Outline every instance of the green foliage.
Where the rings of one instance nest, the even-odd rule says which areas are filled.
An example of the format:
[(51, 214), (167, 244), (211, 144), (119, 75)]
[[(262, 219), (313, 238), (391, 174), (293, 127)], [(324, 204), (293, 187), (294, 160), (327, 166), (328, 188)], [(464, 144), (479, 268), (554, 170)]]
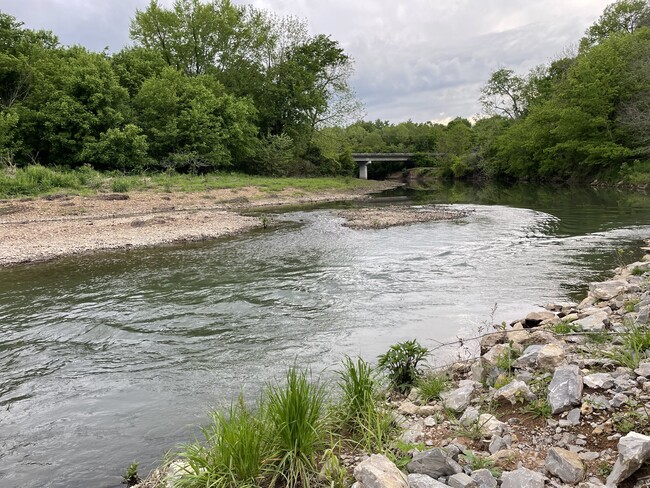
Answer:
[(111, 191), (118, 193), (127, 193), (130, 189), (130, 185), (128, 180), (124, 178), (116, 177), (111, 182)]
[(355, 362), (347, 356), (343, 363), (343, 369), (337, 371), (338, 381), (337, 383), (342, 394), (341, 399), (334, 409), (334, 421), (338, 428), (348, 436), (359, 443), (366, 452), (385, 452), (396, 430), (393, 421), (391, 412), (381, 407), (379, 385), (375, 372), (371, 366), (359, 357)]
[(638, 324), (632, 321), (626, 321), (625, 326), (625, 330), (621, 336), (622, 346), (613, 348), (611, 351), (604, 351), (605, 356), (611, 359), (620, 365), (633, 369), (637, 368), (642, 359), (648, 358), (650, 353), (650, 329), (647, 324)]
[(461, 457), (465, 462), (473, 471), (481, 469), (486, 469), (490, 471), (495, 478), (500, 478), (501, 474), (501, 470), (495, 467), (493, 460), (488, 457), (475, 454), (473, 451), (468, 450), (464, 450)]
[(379, 357), (378, 366), (386, 371), (392, 387), (398, 391), (403, 393), (409, 390), (415, 383), (420, 374), (419, 370), (417, 369), (418, 363), (424, 359), (428, 353), (428, 349), (422, 346), (416, 340), (412, 340), (396, 344), (391, 346), (388, 352)]
[(418, 378), (415, 384), (419, 391), (420, 398), (426, 402), (440, 399), (440, 394), (450, 388), (450, 381), (446, 374), (441, 373), (439, 374), (428, 374)]
[(576, 331), (576, 327), (569, 322), (561, 321), (556, 324), (550, 326), (551, 330), (556, 334), (569, 334)]
[(129, 488), (138, 484), (142, 481), (138, 474), (138, 462), (132, 462), (129, 466), (125, 472), (122, 476), (124, 481), (122, 482), (128, 486)]
[(521, 355), (520, 351), (516, 349), (510, 343), (505, 350), (500, 354), (496, 357), (496, 363), (497, 367), (506, 373), (511, 374), (513, 370), (513, 365), (517, 358)]
[(132, 124), (128, 124), (123, 128), (111, 128), (99, 135), (99, 141), (86, 143), (79, 158), (100, 169), (115, 169), (126, 172), (142, 171), (149, 163), (147, 138), (142, 133), (140, 128)]
[(202, 429), (206, 444), (196, 443), (185, 446), (180, 456), (189, 463), (189, 472), (179, 480), (178, 485), (182, 487), (204, 486), (209, 487), (256, 487), (263, 474), (262, 470), (267, 456), (267, 446), (264, 439), (268, 426), (263, 423), (259, 416), (251, 412), (241, 397), (225, 411), (213, 411), (211, 425)]
[(265, 400), (263, 405), (264, 417), (268, 425), (268, 440), (270, 444), (273, 472), (271, 476), (273, 485), (280, 481), (288, 487), (309, 486), (316, 467), (317, 455), (324, 450), (325, 442), (325, 425), (324, 421), (325, 405), (325, 391), (322, 385), (314, 384), (309, 381), (308, 373), (293, 367), (286, 373), (286, 385), (270, 385), (265, 393)]

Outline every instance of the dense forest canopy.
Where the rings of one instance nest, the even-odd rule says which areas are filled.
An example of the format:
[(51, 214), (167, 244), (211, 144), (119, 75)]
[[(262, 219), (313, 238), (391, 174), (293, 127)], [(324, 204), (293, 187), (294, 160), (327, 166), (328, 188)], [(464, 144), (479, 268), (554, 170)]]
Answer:
[(113, 54), (91, 52), (80, 46), (61, 46), (53, 33), (26, 29), (17, 19), (0, 12), (0, 156), (5, 165), (41, 164), (74, 167), (88, 164), (99, 169), (126, 171), (161, 170), (191, 171), (230, 170), (272, 175), (354, 174), (351, 152), (414, 152), (417, 165), (432, 167), (438, 176), (552, 180), (622, 179), (641, 184), (650, 182), (650, 8), (648, 0), (620, 0), (607, 7), (599, 19), (588, 28), (574, 53), (568, 51), (551, 62), (521, 75), (504, 66), (495, 70), (484, 85), (479, 99), (484, 113), (473, 122), (459, 117), (446, 124), (357, 120), (361, 109), (348, 83), (353, 63), (336, 41), (325, 35), (310, 35), (305, 21), (226, 1), (177, 0), (170, 9), (153, 0), (145, 9), (134, 12), (130, 31), (133, 45)]

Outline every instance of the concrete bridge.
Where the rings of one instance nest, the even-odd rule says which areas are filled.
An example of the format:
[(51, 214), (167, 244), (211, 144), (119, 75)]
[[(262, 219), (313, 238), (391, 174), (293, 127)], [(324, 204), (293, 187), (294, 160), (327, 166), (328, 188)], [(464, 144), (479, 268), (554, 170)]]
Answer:
[[(374, 162), (407, 162), (412, 160), (416, 153), (352, 153), (353, 160), (359, 165), (359, 179), (368, 179), (367, 172), (367, 166)], [(430, 153), (429, 156), (437, 156), (442, 155), (439, 153)]]

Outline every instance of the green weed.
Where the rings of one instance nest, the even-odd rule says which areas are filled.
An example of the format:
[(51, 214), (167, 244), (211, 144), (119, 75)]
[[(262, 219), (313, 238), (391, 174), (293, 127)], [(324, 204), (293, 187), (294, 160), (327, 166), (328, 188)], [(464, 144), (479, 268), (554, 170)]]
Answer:
[(641, 325), (631, 321), (626, 321), (625, 326), (625, 330), (621, 336), (623, 346), (617, 347), (610, 351), (604, 353), (605, 356), (611, 359), (620, 365), (633, 369), (638, 368), (640, 361), (648, 356), (648, 350), (650, 350), (650, 330), (645, 324)]
[(123, 483), (130, 487), (134, 486), (138, 484), (142, 481), (138, 474), (138, 462), (132, 462), (129, 466), (123, 475), (122, 474), (123, 479)]
[(268, 425), (268, 437), (271, 450), (272, 463), (271, 486), (275, 486), (278, 482), (290, 488), (302, 486), (310, 486), (316, 467), (317, 456), (324, 451), (325, 443), (325, 391), (323, 386), (309, 382), (307, 371), (300, 371), (294, 366), (286, 373), (286, 385), (269, 385), (266, 391), (263, 408), (265, 421)]
[(450, 388), (450, 381), (446, 374), (430, 374), (417, 378), (416, 385), (419, 390), (421, 399), (427, 402), (440, 399), (440, 394)]
[(131, 186), (128, 180), (124, 178), (114, 178), (111, 183), (111, 191), (118, 193), (125, 193), (130, 190)]
[(481, 469), (486, 469), (490, 471), (495, 478), (499, 478), (501, 475), (501, 470), (494, 466), (494, 461), (488, 457), (475, 454), (473, 451), (468, 450), (464, 450), (461, 457), (465, 462), (473, 471)]
[(417, 368), (419, 362), (425, 358), (428, 353), (428, 349), (422, 346), (416, 340), (412, 340), (392, 345), (388, 352), (379, 357), (378, 366), (386, 371), (392, 387), (399, 392), (406, 393), (415, 383), (420, 374)]

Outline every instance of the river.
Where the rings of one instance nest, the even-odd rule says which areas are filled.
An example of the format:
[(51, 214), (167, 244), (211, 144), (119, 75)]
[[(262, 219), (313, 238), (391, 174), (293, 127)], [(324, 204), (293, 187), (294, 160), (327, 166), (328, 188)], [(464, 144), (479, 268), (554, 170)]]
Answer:
[[(0, 484), (3, 488), (58, 487), (118, 487), (127, 465), (139, 460), (142, 474), (161, 460), (165, 452), (196, 434), (210, 407), (224, 403), (241, 391), (254, 397), (264, 383), (279, 377), (294, 362), (329, 376), (345, 353), (373, 360), (395, 342), (416, 338), (429, 348), (459, 335), (468, 336), (487, 321), (511, 321), (547, 302), (580, 299), (585, 282), (606, 276), (619, 255), (631, 262), (643, 238), (650, 236), (650, 196), (626, 191), (560, 188), (437, 186), (431, 191), (398, 191), (388, 196), (405, 204), (447, 203), (473, 212), (462, 220), (367, 231), (346, 229), (332, 207), (278, 212), (274, 229), (202, 243), (63, 258), (53, 262), (0, 269)], [(431, 361), (441, 363), (450, 357), (438, 355)]]

